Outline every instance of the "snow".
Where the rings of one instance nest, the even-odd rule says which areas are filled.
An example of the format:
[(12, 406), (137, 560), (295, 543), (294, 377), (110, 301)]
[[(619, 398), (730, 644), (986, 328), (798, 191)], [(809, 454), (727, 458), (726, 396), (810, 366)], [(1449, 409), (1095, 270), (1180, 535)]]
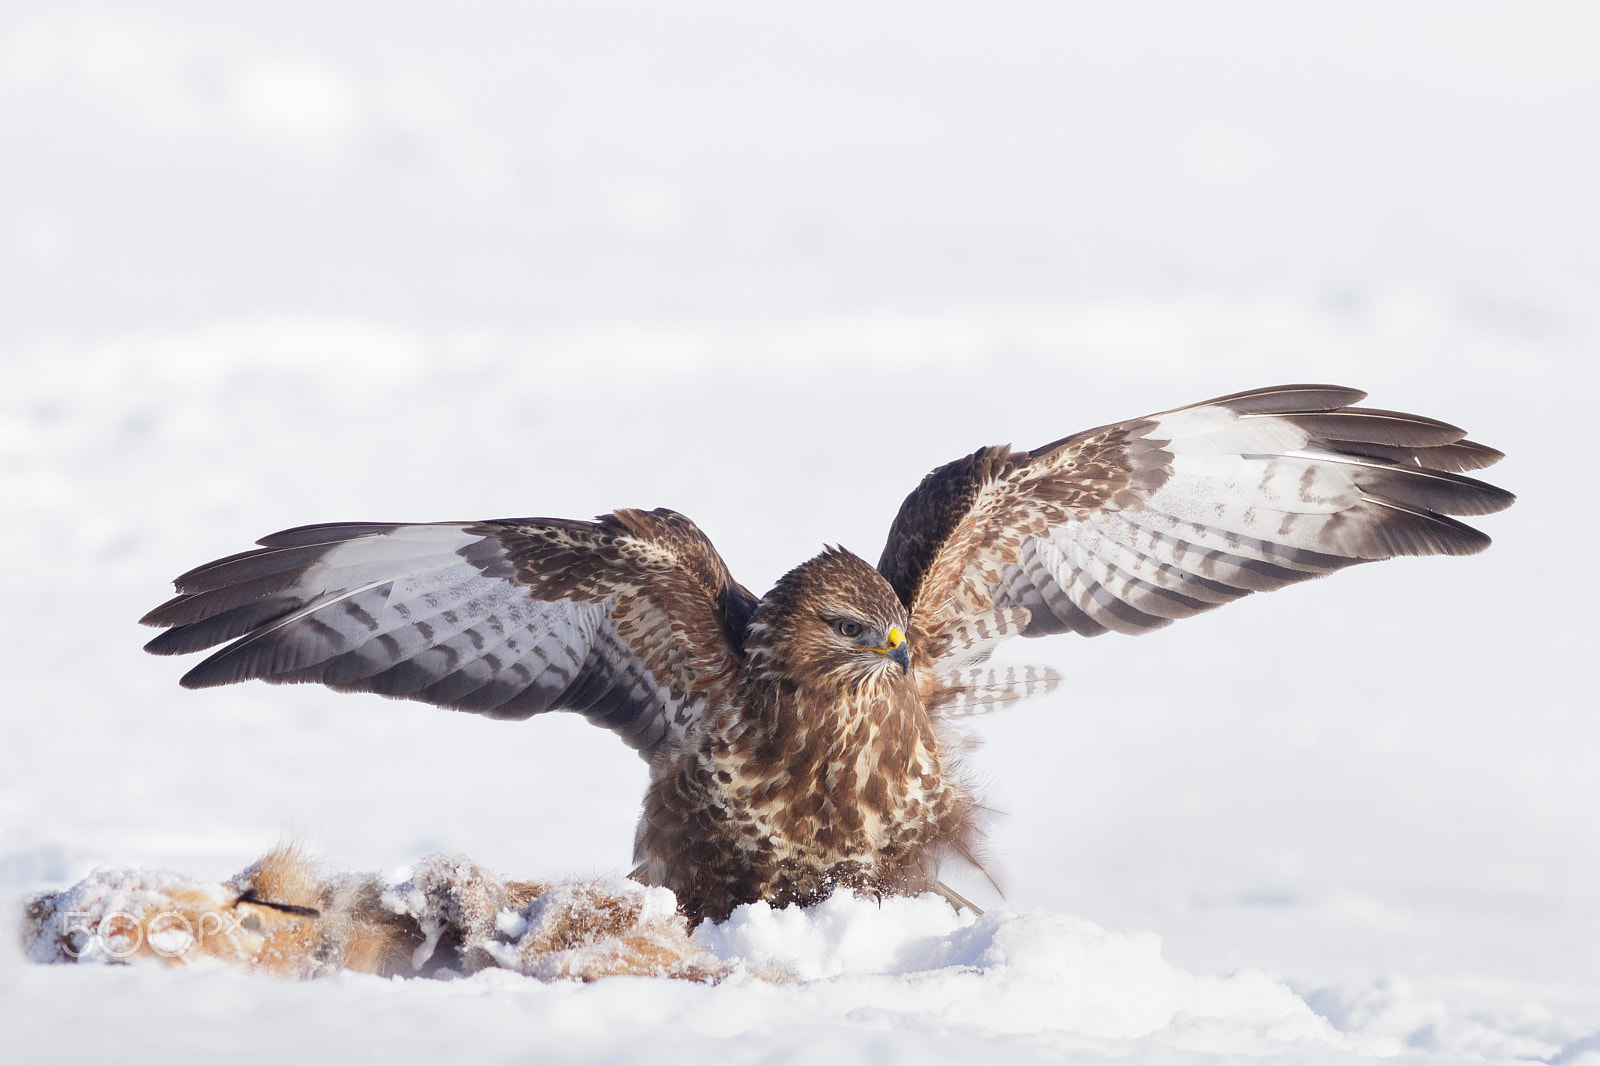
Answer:
[(0, 1023), (7, 1061), (346, 1059), (629, 1062), (991, 1061), (1600, 1062), (1600, 787), (1588, 544), (1600, 235), (1597, 16), (1586, 3), (932, 7), (881, 2), (753, 11), (737, 4), (477, 5), (451, 16), (366, 3), (240, 9), (172, 0), (127, 7), (69, 0), (0, 16), (0, 361), (0, 649), (0, 939), (14, 943), (21, 900), (107, 865), (222, 880), (288, 835), (343, 869), (392, 870), (447, 849), (519, 878), (625, 873), (644, 767), (611, 737), (568, 715), (511, 724), (296, 686), (179, 690), (184, 662), (145, 656), (136, 618), (170, 594), (170, 577), (280, 528), (330, 519), (432, 521), (671, 505), (705, 527), (743, 583), (759, 590), (828, 541), (874, 558), (898, 502), (928, 469), (989, 442), (1032, 446), (1089, 426), (1269, 382), (1330, 381), (1370, 390), (1373, 404), (1445, 418), (1509, 455), (1488, 477), (1520, 495), (1510, 512), (1474, 521), (1497, 541), (1484, 556), (1380, 563), (1246, 601), (1141, 638), (1044, 639), (1014, 653), (1067, 676), (1055, 694), (973, 721), (1002, 895), (977, 877), (954, 883), (989, 912), (975, 921), (928, 900), (834, 900), (806, 914), (747, 907), (699, 942), (797, 980), (542, 982), (505, 970), (442, 983), (349, 975), (298, 983), (150, 966), (40, 966), (0, 949)]
[[(799, 980), (820, 985), (819, 999), (852, 1003), (852, 1011), (884, 1011), (904, 1027), (957, 1029), (996, 1034), (1051, 1034), (1068, 1042), (1086, 1037), (1112, 1041), (1136, 1041), (1164, 1031), (1165, 1040), (1197, 1049), (1240, 1052), (1250, 1043), (1263, 1047), (1309, 1043), (1347, 1050), (1359, 1044), (1337, 1031), (1281, 982), (1259, 971), (1244, 970), (1223, 978), (1185, 973), (1161, 958), (1160, 938), (1149, 932), (1113, 933), (1079, 917), (1040, 911), (956, 915), (942, 899), (928, 898), (872, 900), (837, 896), (807, 911), (758, 903), (741, 908), (721, 927), (702, 927), (695, 939), (719, 956), (792, 974)], [(871, 975), (896, 975), (903, 981), (863, 980)]]

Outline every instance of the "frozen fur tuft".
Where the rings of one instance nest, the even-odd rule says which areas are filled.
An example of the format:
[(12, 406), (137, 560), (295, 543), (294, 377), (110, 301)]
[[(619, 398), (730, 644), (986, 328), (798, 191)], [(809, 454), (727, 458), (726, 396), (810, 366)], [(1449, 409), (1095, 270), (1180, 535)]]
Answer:
[(101, 867), (69, 889), (32, 898), (25, 906), (23, 941), (28, 957), (38, 963), (150, 961), (175, 966), (216, 966), (293, 978), (310, 978), (348, 970), (391, 976), (450, 977), (501, 967), (544, 980), (590, 980), (619, 974), (716, 981), (730, 966), (694, 945), (672, 892), (617, 878), (509, 883), (460, 855), (433, 855), (421, 861), (406, 881), (389, 885), (373, 875), (323, 874), (295, 846), (282, 844), (227, 882), (208, 883), (166, 872)]

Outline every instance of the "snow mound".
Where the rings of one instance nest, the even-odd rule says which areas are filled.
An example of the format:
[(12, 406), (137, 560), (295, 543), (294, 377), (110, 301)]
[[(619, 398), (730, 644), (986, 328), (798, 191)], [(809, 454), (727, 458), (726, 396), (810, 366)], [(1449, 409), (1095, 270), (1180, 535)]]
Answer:
[(1226, 977), (1196, 975), (1180, 969), (1162, 958), (1160, 937), (1148, 932), (1112, 932), (1076, 916), (1036, 910), (957, 914), (938, 897), (875, 900), (839, 894), (807, 910), (758, 903), (738, 908), (725, 924), (698, 928), (693, 940), (716, 956), (757, 971), (785, 972), (804, 985), (802, 996), (895, 1018), (896, 1024), (926, 1025), (1005, 1034), (1070, 1034), (1113, 1041), (1139, 1040), (1156, 1034), (1195, 1050), (1259, 1053), (1288, 1044), (1310, 1043), (1354, 1053), (1383, 1054), (1399, 1050), (1387, 1041), (1366, 1041), (1341, 1033), (1278, 979), (1250, 968)]

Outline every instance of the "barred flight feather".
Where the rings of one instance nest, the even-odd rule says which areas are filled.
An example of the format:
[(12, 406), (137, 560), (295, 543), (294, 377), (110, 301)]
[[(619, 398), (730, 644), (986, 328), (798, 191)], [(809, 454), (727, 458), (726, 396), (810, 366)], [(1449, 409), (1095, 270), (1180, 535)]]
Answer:
[(972, 665), (986, 660), (1002, 640), (1025, 632), (1031, 613), (1024, 607), (998, 609), (986, 614), (967, 617), (948, 628), (941, 643), (937, 648), (929, 649), (929, 654), (940, 662), (954, 666)]
[(1000, 709), (1012, 703), (1036, 696), (1046, 695), (1055, 690), (1063, 679), (1060, 673), (1046, 666), (1027, 665), (990, 668), (973, 668), (940, 674), (928, 707), (944, 719), (967, 717)]

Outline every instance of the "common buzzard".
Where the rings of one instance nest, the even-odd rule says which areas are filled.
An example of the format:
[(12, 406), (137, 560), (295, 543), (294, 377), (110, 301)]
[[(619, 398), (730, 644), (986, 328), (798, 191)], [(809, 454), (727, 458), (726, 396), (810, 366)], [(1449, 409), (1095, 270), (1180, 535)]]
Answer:
[(1490, 539), (1448, 515), (1484, 515), (1510, 505), (1513, 495), (1462, 474), (1503, 457), (1436, 419), (1354, 406), (1365, 393), (1327, 385), (1291, 385), (1244, 392), (1076, 434), (1027, 452), (987, 446), (930, 473), (902, 504), (877, 567), (834, 547), (793, 569), (760, 598), (736, 582), (709, 540), (687, 517), (669, 510), (619, 510), (590, 522), (544, 518), (422, 524), (340, 523), (291, 528), (176, 578), (177, 596), (142, 619), (168, 629), (146, 646), (154, 654), (187, 653), (229, 642), (182, 677), (189, 689), (243, 681), (312, 682), (510, 719), (567, 709), (615, 732), (649, 762), (650, 780), (636, 837), (637, 878), (673, 889), (690, 917), (721, 920), (742, 902), (812, 903), (842, 885), (894, 894), (936, 890), (940, 859), (974, 856), (977, 805), (942, 727), (951, 720), (1053, 689), (1061, 677), (1048, 667), (991, 667), (990, 651), (1006, 637), (1145, 632), (1243, 597), (1389, 556), (1478, 553)]

